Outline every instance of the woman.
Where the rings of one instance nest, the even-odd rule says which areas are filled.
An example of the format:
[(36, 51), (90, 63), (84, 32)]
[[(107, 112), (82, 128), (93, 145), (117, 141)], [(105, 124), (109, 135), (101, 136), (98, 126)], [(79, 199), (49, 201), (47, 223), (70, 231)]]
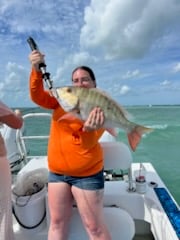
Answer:
[[(5, 144), (3, 138), (0, 133), (0, 239), (3, 240), (13, 240), (14, 238), (12, 224), (12, 214), (11, 195), (11, 173), (9, 163), (7, 157)], [(0, 100), (0, 123), (8, 125), (9, 127), (17, 129), (22, 127), (23, 121), (19, 110), (16, 110), (15, 113), (10, 109), (3, 103)]]
[[(48, 93), (44, 88), (42, 74), (39, 69), (39, 64), (44, 62), (44, 55), (36, 50), (30, 54), (29, 58), (32, 65), (32, 69), (30, 77), (30, 95), (32, 100), (37, 104), (42, 107), (53, 110), (51, 123), (50, 136), (48, 146), (48, 160), (49, 172), (48, 195), (50, 214), (50, 226), (48, 236), (48, 240), (66, 240), (68, 237), (68, 224), (71, 216), (73, 201), (75, 200), (85, 228), (90, 238), (94, 240), (98, 239), (109, 240), (111, 239), (103, 218), (103, 193), (104, 187), (103, 164), (103, 157), (102, 150), (98, 141), (104, 131), (102, 127), (104, 120), (104, 116), (102, 110), (98, 108), (93, 109), (85, 123), (75, 118), (66, 118), (66, 113), (55, 98)], [(84, 65), (75, 69), (72, 74), (72, 84), (75, 86), (90, 88), (96, 87), (96, 82), (94, 74), (92, 70)]]

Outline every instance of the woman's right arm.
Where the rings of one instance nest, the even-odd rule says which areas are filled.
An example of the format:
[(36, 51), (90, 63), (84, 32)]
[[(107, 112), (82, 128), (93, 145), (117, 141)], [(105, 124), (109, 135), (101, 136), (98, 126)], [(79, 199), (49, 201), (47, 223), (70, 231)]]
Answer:
[(31, 63), (32, 67), (32, 71), (31, 71), (29, 84), (30, 96), (33, 102), (34, 102), (38, 105), (45, 108), (52, 109), (56, 108), (58, 104), (57, 100), (52, 96), (50, 95), (49, 91), (48, 91), (44, 89), (43, 78), (42, 74), (39, 68), (39, 64), (42, 63), (44, 63), (44, 54), (43, 54), (36, 50), (33, 50), (29, 56), (29, 59)]

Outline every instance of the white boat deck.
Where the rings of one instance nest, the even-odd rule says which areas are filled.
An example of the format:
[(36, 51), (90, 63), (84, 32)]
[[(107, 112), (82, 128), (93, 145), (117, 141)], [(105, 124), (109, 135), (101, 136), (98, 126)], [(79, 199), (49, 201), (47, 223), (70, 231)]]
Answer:
[[(105, 181), (104, 205), (104, 209), (108, 227), (112, 235), (115, 234), (112, 239), (114, 240), (119, 239), (125, 240), (129, 239), (125, 236), (123, 236), (122, 230), (126, 234), (125, 228), (126, 229), (128, 225), (128, 231), (136, 231), (133, 239), (153, 239), (153, 238), (149, 231), (153, 232), (154, 239), (163, 240), (174, 240), (178, 239), (175, 231), (174, 231), (170, 222), (160, 203), (154, 190), (150, 182), (156, 182), (158, 187), (166, 188), (164, 184), (157, 174), (155, 170), (150, 163), (143, 163), (143, 166), (146, 171), (147, 186), (147, 190), (145, 194), (140, 194), (135, 191), (129, 192), (128, 189), (129, 184), (128, 181)], [(21, 231), (16, 235), (16, 239), (21, 240), (24, 236), (28, 240), (32, 239), (32, 235), (34, 240), (45, 240), (47, 237), (47, 227), (49, 224), (49, 215), (47, 205), (46, 206), (46, 218), (39, 232), (35, 228), (35, 234), (33, 234), (33, 230), (25, 230)], [(77, 209), (74, 209), (70, 230), (69, 240), (73, 240), (80, 239), (84, 240), (88, 239), (81, 222)], [(24, 168), (22, 172), (25, 173), (38, 168), (47, 168), (47, 163), (46, 158), (39, 158), (37, 157), (28, 163)], [(139, 163), (132, 163), (132, 172), (134, 176), (139, 168)], [(149, 229), (147, 232), (142, 230), (141, 227), (145, 221), (147, 229), (149, 224)], [(135, 224), (133, 227), (132, 218)], [(119, 210), (119, 217), (117, 213)], [(17, 224), (15, 228), (16, 230)], [(136, 229), (132, 228), (136, 227)]]

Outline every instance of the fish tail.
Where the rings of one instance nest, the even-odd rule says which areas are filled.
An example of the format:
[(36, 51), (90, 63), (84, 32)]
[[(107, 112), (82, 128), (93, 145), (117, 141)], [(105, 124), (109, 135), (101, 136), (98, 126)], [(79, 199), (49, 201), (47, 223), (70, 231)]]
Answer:
[(153, 129), (138, 125), (134, 127), (132, 131), (128, 133), (128, 139), (130, 146), (133, 151), (135, 151), (137, 146), (139, 143), (143, 134), (146, 133), (153, 131)]

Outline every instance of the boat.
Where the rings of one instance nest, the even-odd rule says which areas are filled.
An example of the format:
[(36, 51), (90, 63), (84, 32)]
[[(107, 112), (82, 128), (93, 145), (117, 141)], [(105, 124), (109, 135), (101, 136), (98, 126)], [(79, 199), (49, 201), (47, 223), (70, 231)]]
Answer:
[[(176, 240), (180, 239), (180, 213), (179, 206), (151, 163), (147, 161), (146, 156), (144, 162), (138, 163), (133, 162), (133, 156), (131, 151), (125, 143), (116, 141), (109, 133), (105, 132), (100, 141), (104, 154), (104, 174), (105, 180), (104, 203), (104, 210), (105, 220), (113, 240), (147, 240)], [(40, 118), (44, 121), (51, 118), (51, 113), (40, 113), (30, 113), (23, 115), (24, 123), (22, 128), (17, 130), (12, 129), (5, 125), (2, 126), (0, 130), (4, 138), (12, 174), (12, 206), (13, 228), (15, 240), (43, 240), (47, 239), (48, 230), (50, 219), (47, 201), (48, 201), (47, 190), (47, 178), (48, 170), (46, 153), (42, 154), (32, 154), (29, 150), (28, 142), (32, 141), (40, 142), (48, 139), (48, 134), (43, 135), (39, 135), (36, 128), (34, 135), (28, 135), (28, 127), (34, 128), (33, 124), (29, 127), (28, 123), (31, 119)], [(84, 240), (89, 239), (84, 229), (75, 202), (73, 208), (73, 212), (69, 228), (69, 240)], [(36, 149), (36, 142), (32, 147)]]

